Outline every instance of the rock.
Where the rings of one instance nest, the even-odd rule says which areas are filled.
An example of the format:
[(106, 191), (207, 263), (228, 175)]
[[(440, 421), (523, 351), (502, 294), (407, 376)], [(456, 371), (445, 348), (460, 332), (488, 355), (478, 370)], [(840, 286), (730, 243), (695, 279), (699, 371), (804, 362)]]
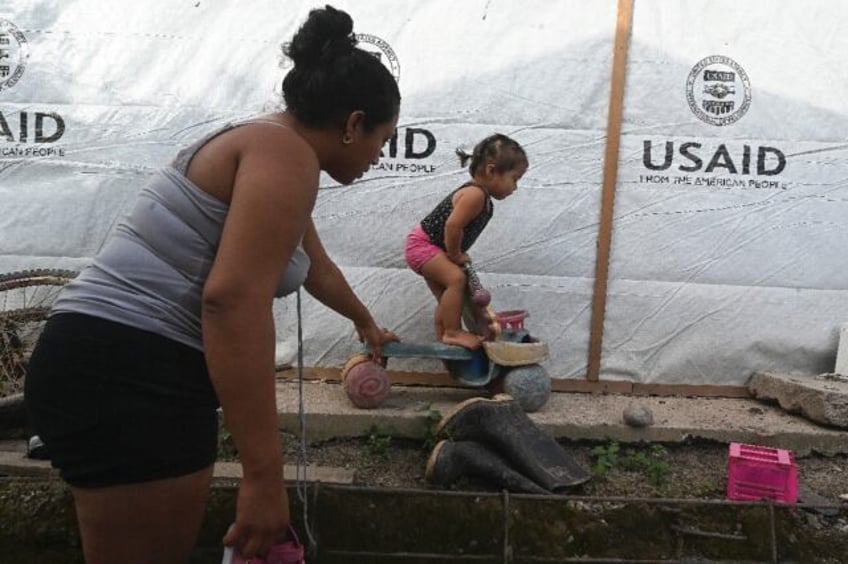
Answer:
[(633, 427), (641, 428), (651, 426), (654, 422), (653, 413), (646, 405), (635, 403), (631, 403), (623, 410), (623, 419), (626, 424)]

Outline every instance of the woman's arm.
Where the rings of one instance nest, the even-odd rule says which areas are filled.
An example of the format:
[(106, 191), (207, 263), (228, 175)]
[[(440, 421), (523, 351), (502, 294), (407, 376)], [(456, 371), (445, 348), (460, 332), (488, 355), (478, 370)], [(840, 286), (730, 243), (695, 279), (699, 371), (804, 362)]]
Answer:
[(289, 524), (289, 509), (283, 477), (283, 459), (275, 397), (274, 345), (275, 333), (272, 306), (278, 282), (307, 226), (317, 192), (318, 164), (313, 151), (292, 132), (281, 128), (248, 126), (235, 137), (237, 164), (228, 213), (214, 263), (204, 288), (201, 317), (205, 351), (209, 372), (242, 463), (243, 477), (239, 489), (235, 526), (225, 538), (225, 543), (234, 545), (245, 556), (249, 557), (267, 549)]
[(303, 238), (303, 247), (310, 259), (310, 268), (304, 286), (307, 291), (320, 302), (353, 322), (361, 342), (366, 342), (370, 345), (374, 358), (381, 357), (381, 344), (390, 340), (396, 340), (396, 336), (391, 332), (377, 326), (370, 312), (351, 288), (341, 271), (326, 252), (312, 220), (310, 219)]

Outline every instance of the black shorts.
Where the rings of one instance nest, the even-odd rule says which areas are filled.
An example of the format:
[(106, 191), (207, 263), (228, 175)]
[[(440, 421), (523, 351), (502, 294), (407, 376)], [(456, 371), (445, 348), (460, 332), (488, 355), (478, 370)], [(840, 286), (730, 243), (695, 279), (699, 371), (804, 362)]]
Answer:
[(32, 427), (46, 445), (52, 464), (69, 484), (79, 487), (99, 487), (148, 481), (185, 475), (207, 467), (216, 460), (218, 427), (217, 413), (218, 401), (209, 377), (203, 353), (185, 345), (155, 334), (98, 318), (80, 314), (57, 314), (48, 319), (29, 363), (25, 386), (26, 405)]

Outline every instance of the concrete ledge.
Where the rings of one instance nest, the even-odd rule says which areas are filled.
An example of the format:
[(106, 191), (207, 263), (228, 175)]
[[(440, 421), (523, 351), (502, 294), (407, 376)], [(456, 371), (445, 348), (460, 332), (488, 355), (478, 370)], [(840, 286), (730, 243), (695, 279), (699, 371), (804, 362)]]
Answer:
[(777, 401), (782, 408), (792, 413), (798, 413), (817, 423), (842, 428), (848, 428), (848, 377), (835, 374), (801, 375), (766, 373), (755, 373), (747, 386), (755, 398)]
[[(53, 468), (49, 461), (29, 459), (26, 455), (26, 441), (20, 440), (0, 441), (0, 474), (31, 477), (58, 477), (58, 471)], [(336, 467), (316, 466), (307, 466), (301, 469), (299, 474), (297, 465), (288, 465), (284, 466), (284, 477), (287, 482), (293, 483), (298, 480), (306, 482), (318, 482), (345, 485), (350, 485), (354, 483), (354, 470)], [(243, 477), (241, 464), (237, 462), (216, 462), (213, 471), (213, 478), (228, 479), (239, 479)]]
[[(625, 443), (642, 442), (681, 442), (691, 439), (704, 439), (727, 443), (737, 441), (791, 449), (800, 456), (814, 451), (829, 455), (848, 452), (848, 441), (844, 432), (818, 425), (805, 418), (788, 413), (781, 408), (751, 399), (680, 397), (639, 397), (615, 394), (554, 393), (541, 410), (528, 415), (536, 424), (558, 439), (603, 441), (614, 440)], [(390, 429), (394, 436), (424, 440), (432, 430), (431, 411), (445, 413), (458, 402), (481, 394), (475, 389), (421, 387), (393, 385), (388, 400), (378, 408), (369, 410), (358, 409), (351, 404), (339, 382), (303, 381), (303, 411), (306, 439), (313, 442), (334, 438), (367, 436), (374, 425)], [(280, 425), (285, 431), (299, 433), (301, 419), (298, 382), (282, 380), (276, 384)], [(633, 428), (623, 422), (623, 410), (634, 401), (652, 410), (654, 425), (643, 428)]]
[(41, 477), (54, 477), (58, 476), (58, 471), (53, 469), (49, 461), (45, 460), (34, 460), (26, 457), (26, 441), (10, 441), (0, 441), (0, 474), (20, 476)]
[[(553, 392), (546, 406), (528, 416), (541, 428), (558, 439), (581, 441), (657, 442), (670, 443), (701, 439), (727, 443), (735, 441), (792, 449), (799, 457), (814, 452), (828, 455), (848, 453), (848, 442), (844, 430), (820, 425), (806, 417), (787, 412), (796, 405), (788, 402), (800, 394), (791, 391), (784, 394), (788, 407), (780, 407), (754, 399), (651, 396)], [(433, 413), (444, 414), (461, 401), (481, 394), (476, 388), (446, 388), (393, 385), (389, 397), (379, 408), (368, 410), (358, 409), (351, 404), (339, 382), (308, 380), (303, 382), (303, 413), (298, 381), (284, 380), (276, 383), (280, 429), (299, 434), (303, 423), (307, 442), (317, 442), (334, 438), (366, 437), (376, 427), (389, 430), (395, 437), (425, 440), (433, 431)], [(25, 440), (0, 442), (0, 473), (29, 476), (46, 476), (55, 474), (48, 461), (27, 460)], [(848, 406), (838, 402), (848, 401), (842, 391), (847, 384), (826, 378), (801, 380), (807, 384), (817, 382), (821, 387), (817, 396), (829, 398), (827, 421), (841, 421), (838, 417)], [(306, 480), (343, 484), (353, 483), (353, 472), (342, 468), (307, 467)], [(634, 402), (652, 411), (654, 425), (635, 429), (623, 422), (623, 411)], [(755, 376), (759, 395), (766, 397), (765, 383), (790, 385), (796, 377)], [(219, 463), (216, 467), (216, 477), (237, 479), (241, 473), (237, 463)], [(286, 466), (286, 480), (296, 479), (296, 468)]]
[[(354, 483), (354, 471), (337, 467), (313, 466), (307, 466), (300, 471), (298, 476), (298, 467), (294, 465), (284, 465), (284, 480), (292, 483), (299, 479), (305, 482), (318, 482), (350, 485)], [(237, 462), (215, 462), (213, 478), (232, 479), (239, 479), (243, 477), (241, 464)]]

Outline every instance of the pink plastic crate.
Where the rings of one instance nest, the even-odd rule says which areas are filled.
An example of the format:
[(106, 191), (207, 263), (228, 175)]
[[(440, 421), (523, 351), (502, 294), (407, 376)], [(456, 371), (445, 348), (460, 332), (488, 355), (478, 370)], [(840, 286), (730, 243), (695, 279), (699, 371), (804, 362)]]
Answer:
[(796, 503), (798, 495), (798, 479), (797, 468), (792, 451), (772, 447), (739, 443), (730, 443), (729, 451), (727, 497), (733, 500), (758, 501), (765, 499), (786, 503)]

